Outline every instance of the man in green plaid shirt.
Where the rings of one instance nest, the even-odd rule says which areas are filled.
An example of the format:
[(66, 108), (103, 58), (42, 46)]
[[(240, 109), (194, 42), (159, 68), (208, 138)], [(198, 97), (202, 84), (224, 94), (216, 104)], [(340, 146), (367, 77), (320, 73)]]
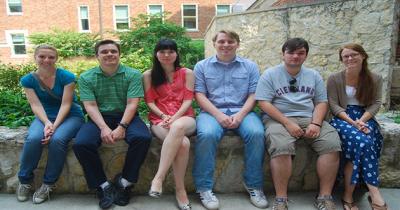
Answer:
[[(83, 125), (77, 135), (73, 147), (74, 152), (81, 165), (82, 165), (87, 183), (90, 189), (97, 189), (97, 194), (99, 198), (99, 206), (103, 209), (110, 208), (113, 203), (117, 205), (124, 206), (129, 203), (131, 189), (138, 179), (139, 170), (147, 153), (150, 143), (152, 137), (147, 127), (137, 114), (137, 109), (140, 99), (143, 95), (142, 76), (139, 71), (123, 65), (119, 63), (120, 55), (120, 48), (119, 44), (112, 40), (104, 40), (97, 43), (95, 47), (96, 56), (99, 62), (99, 66), (88, 70), (80, 75), (78, 82), (80, 95), (89, 118), (88, 122)], [(114, 179), (114, 183), (107, 181), (97, 149), (102, 143), (109, 144), (113, 144), (120, 140), (124, 140), (129, 145), (122, 173), (116, 175)]]

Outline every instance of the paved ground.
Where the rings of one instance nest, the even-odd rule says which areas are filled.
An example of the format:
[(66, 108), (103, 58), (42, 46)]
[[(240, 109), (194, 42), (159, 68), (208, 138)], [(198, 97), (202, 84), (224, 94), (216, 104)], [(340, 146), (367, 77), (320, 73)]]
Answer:
[[(98, 200), (93, 195), (63, 194), (58, 194), (52, 195), (51, 200), (42, 204), (33, 205), (31, 201), (21, 203), (16, 200), (15, 195), (9, 194), (0, 194), (0, 209), (3, 210), (84, 210), (100, 210), (97, 204)], [(143, 195), (141, 196), (134, 196), (128, 206), (123, 207), (115, 206), (110, 209), (120, 210), (124, 209), (135, 210), (176, 210), (174, 195), (163, 195), (161, 199), (156, 199)], [(217, 194), (220, 201), (221, 210), (256, 210), (256, 208), (250, 204), (247, 193), (238, 193), (236, 194)], [(289, 198), (291, 201), (289, 205), (290, 210), (313, 210), (313, 196), (316, 194), (312, 192), (300, 192), (296, 193), (290, 193)], [(382, 192), (391, 210), (400, 210), (400, 189), (382, 189)], [(360, 210), (369, 210), (370, 208), (368, 204), (366, 192), (358, 195), (359, 199), (358, 205)], [(196, 194), (191, 194), (190, 198), (192, 202), (193, 210), (204, 210)], [(342, 209), (339, 199), (336, 199), (337, 208), (338, 210)], [(272, 196), (267, 196), (269, 201), (272, 202)], [(336, 198), (340, 198), (340, 195), (336, 195)]]

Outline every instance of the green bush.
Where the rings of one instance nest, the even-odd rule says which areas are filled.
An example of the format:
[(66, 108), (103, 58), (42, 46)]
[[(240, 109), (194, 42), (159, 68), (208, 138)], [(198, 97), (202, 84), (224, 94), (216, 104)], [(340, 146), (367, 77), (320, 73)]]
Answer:
[(20, 78), (24, 76), (26, 74), (35, 70), (36, 68), (35, 64), (31, 63), (26, 63), (28, 64), (18, 64), (14, 65), (10, 64), (6, 65), (7, 64), (0, 64), (0, 91), (7, 90), (17, 92), (21, 92), (22, 89), (19, 83)]
[(31, 43), (35, 45), (44, 44), (48, 44), (54, 46), (58, 51), (60, 57), (86, 56), (94, 56), (94, 47), (95, 43), (99, 40), (99, 36), (86, 33), (82, 33), (71, 31), (65, 31), (57, 29), (53, 29), (51, 33), (35, 33), (29, 36), (28, 38)]
[(25, 96), (22, 92), (18, 91), (18, 92), (6, 90), (2, 90), (0, 93), (0, 99), (1, 103), (0, 110), (0, 125), (9, 127), (14, 128), (21, 126), (28, 126), (34, 118), (34, 116), (32, 112), (29, 104)]
[(143, 54), (143, 50), (141, 49), (139, 50), (128, 54), (122, 55), (120, 62), (128, 66), (138, 70), (142, 72), (142, 73), (147, 70), (151, 68), (152, 62), (152, 57), (146, 54)]
[(204, 51), (201, 46), (201, 42), (192, 42), (190, 37), (187, 36), (183, 27), (179, 26), (174, 23), (166, 21), (162, 21), (165, 15), (159, 16), (152, 16), (141, 14), (136, 18), (132, 18), (133, 25), (132, 29), (126, 32), (119, 33), (122, 54), (129, 54), (138, 52), (142, 55), (152, 57), (154, 47), (161, 38), (167, 38), (175, 40), (178, 46), (182, 65), (191, 68), (200, 60), (204, 58)]

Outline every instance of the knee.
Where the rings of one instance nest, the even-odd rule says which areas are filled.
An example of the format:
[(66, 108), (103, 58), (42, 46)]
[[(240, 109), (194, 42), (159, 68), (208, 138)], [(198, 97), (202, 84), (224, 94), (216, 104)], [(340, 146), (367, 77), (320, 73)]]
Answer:
[(190, 148), (190, 140), (186, 137), (185, 137), (182, 142), (181, 144), (181, 148), (186, 149), (184, 150), (189, 150)]
[(208, 142), (212, 141), (216, 141), (221, 138), (222, 138), (222, 133), (216, 129), (211, 128), (209, 129), (198, 129), (197, 132), (197, 141), (208, 141)]
[(53, 136), (50, 141), (49, 143), (49, 147), (67, 148), (65, 147), (67, 147), (70, 139), (66, 139), (65, 137), (53, 135)]
[(179, 133), (184, 134), (185, 124), (184, 126), (183, 122), (175, 121), (177, 122), (172, 123), (170, 127), (170, 132)]
[(35, 133), (28, 133), (27, 137), (25, 138), (25, 142), (23, 143), (28, 144), (41, 144), (41, 140), (43, 139), (44, 135), (37, 132), (33, 132)]
[(264, 130), (260, 129), (251, 129), (247, 131), (247, 132), (244, 136), (245, 143), (260, 144), (264, 144), (265, 139), (264, 134)]

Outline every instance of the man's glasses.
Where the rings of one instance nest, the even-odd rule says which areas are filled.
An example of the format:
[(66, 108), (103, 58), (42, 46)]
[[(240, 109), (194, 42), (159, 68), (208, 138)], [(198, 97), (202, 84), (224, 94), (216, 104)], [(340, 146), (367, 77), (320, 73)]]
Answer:
[(293, 78), (293, 79), (289, 81), (290, 86), (289, 87), (290, 92), (298, 92), (297, 87), (295, 85), (297, 81), (296, 78)]

